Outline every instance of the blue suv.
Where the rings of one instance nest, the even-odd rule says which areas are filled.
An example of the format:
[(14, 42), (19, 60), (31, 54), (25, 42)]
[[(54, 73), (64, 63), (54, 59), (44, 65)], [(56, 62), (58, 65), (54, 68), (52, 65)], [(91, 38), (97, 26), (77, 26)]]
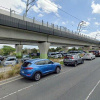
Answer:
[(33, 59), (31, 60), (25, 61), (21, 67), (20, 71), (20, 75), (27, 78), (34, 79), (35, 81), (39, 81), (43, 75), (44, 75), (55, 72), (56, 73), (58, 74), (59, 72), (60, 74), (61, 66), (59, 63), (55, 63), (48, 59)]

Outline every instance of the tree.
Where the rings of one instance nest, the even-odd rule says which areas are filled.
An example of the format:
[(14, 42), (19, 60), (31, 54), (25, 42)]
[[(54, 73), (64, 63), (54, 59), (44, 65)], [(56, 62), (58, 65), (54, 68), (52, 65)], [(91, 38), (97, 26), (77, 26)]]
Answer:
[(27, 48), (26, 48), (22, 50), (23, 55), (24, 54), (27, 54)]
[(56, 51), (59, 51), (63, 48), (59, 47), (58, 47), (57, 46)]
[(74, 47), (68, 50), (69, 51), (73, 51), (78, 50)]
[(3, 55), (11, 55), (9, 54), (15, 52), (15, 48), (14, 48), (10, 46), (3, 46), (2, 51), (3, 49)]
[(0, 49), (0, 55), (3, 55), (3, 51), (4, 50)]
[(33, 53), (37, 53), (39, 51), (35, 48), (33, 49), (31, 49), (32, 54)]

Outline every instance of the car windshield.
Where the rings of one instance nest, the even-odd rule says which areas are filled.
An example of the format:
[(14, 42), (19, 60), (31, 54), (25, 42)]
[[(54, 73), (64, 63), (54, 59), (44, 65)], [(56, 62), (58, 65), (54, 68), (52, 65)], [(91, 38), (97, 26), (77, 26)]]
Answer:
[(52, 54), (50, 55), (57, 55), (54, 53)]

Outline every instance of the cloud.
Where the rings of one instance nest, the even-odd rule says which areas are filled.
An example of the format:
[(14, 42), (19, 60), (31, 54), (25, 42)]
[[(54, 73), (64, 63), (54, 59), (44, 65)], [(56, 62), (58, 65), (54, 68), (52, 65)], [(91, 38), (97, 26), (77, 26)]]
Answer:
[(95, 22), (95, 25), (99, 26), (100, 24), (99, 22)]
[(66, 23), (64, 22), (62, 22), (62, 25), (66, 25)]
[(91, 21), (91, 18), (86, 19), (89, 21)]
[(49, 14), (49, 13), (53, 13), (57, 16), (59, 17), (58, 10), (58, 8), (61, 8), (61, 6), (56, 4), (53, 2), (49, 0), (39, 0), (37, 1), (35, 6), (33, 6), (33, 10), (37, 13), (42, 12)]
[(89, 26), (91, 24), (88, 22), (86, 22), (85, 26)]
[(90, 25), (90, 22), (88, 22), (84, 21), (83, 26), (86, 27)]
[(88, 31), (86, 30), (82, 30), (83, 33)]
[[(7, 10), (5, 9), (6, 8), (7, 8), (10, 9), (10, 7), (13, 11), (14, 10), (19, 13), (20, 13), (24, 12), (22, 11), (25, 10), (26, 5), (24, 1), (18, 0), (1, 0), (0, 2), (0, 6), (2, 6), (1, 8)], [(2, 7), (6, 7), (5, 8), (2, 8)]]
[(97, 31), (89, 33), (90, 34), (83, 33), (81, 33), (90, 37), (95, 38), (99, 40), (100, 40), (100, 31), (97, 30)]
[(43, 17), (44, 15), (43, 14), (39, 14), (38, 17)]
[(93, 11), (91, 12), (93, 13), (100, 14), (100, 4), (97, 3), (96, 5), (94, 1), (93, 1), (91, 6)]

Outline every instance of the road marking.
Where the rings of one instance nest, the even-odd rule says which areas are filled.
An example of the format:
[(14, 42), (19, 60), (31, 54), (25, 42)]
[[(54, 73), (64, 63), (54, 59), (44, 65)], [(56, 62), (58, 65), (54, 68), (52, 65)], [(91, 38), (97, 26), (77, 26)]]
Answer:
[[(23, 77), (19, 77), (20, 75), (7, 79), (0, 82), (1, 83), (0, 86), (13, 82), (20, 79), (22, 79)], [(13, 78), (19, 77), (19, 78), (16, 79), (13, 79)], [(8, 81), (8, 80), (11, 80), (11, 81)], [(13, 79), (12, 81), (11, 79)], [(3, 84), (2, 82), (4, 82)]]
[(96, 88), (100, 83), (100, 79), (98, 82), (89, 94), (86, 98), (85, 100), (88, 100), (89, 98), (92, 94)]
[(17, 80), (24, 78), (22, 77), (9, 81), (5, 82), (6, 83), (1, 83), (0, 86), (5, 84), (10, 83)]
[(0, 81), (0, 83), (10, 80), (21, 76), (19, 75), (16, 76), (11, 78), (10, 78)]
[(5, 96), (0, 98), (0, 100), (8, 97), (19, 92), (27, 89), (34, 86), (35, 85), (45, 81), (49, 79), (60, 75), (66, 73), (70, 72), (70, 71), (74, 69), (69, 69), (71, 70), (65, 71), (52, 77), (46, 79), (42, 81), (40, 81), (34, 84), (27, 87), (25, 87), (16, 91), (9, 94)]

